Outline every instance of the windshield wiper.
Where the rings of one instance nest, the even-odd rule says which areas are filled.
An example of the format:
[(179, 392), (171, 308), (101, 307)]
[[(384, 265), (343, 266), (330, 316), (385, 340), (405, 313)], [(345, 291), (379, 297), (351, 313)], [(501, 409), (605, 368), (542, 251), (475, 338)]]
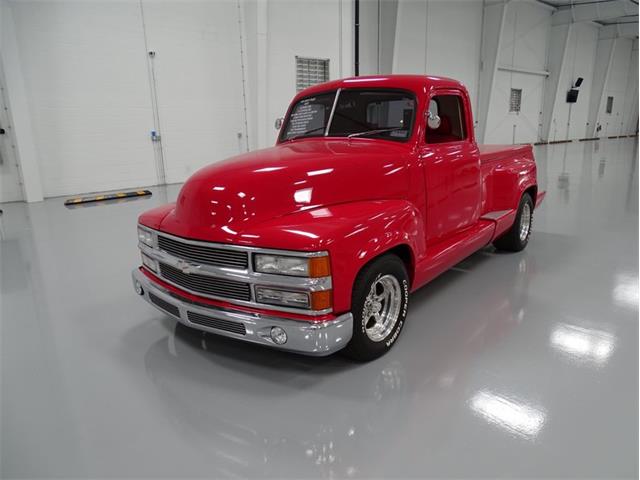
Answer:
[(318, 127), (304, 132), (286, 139), (285, 141), (288, 141), (303, 137), (320, 130), (325, 130), (326, 126), (321, 126), (323, 127)]
[(364, 136), (372, 134), (388, 132), (400, 130), (404, 130), (404, 127), (395, 127), (393, 128), (377, 129), (354, 133), (348, 135), (347, 138), (351, 138), (355, 137)]

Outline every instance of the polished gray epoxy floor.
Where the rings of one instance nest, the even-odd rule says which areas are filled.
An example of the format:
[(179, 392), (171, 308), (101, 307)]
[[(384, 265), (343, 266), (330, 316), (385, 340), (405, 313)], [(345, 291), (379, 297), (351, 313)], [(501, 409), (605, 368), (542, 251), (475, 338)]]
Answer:
[(526, 251), (518, 254), (497, 254), (490, 248), (476, 254), (411, 297), (409, 318), (402, 336), (388, 355), (370, 364), (353, 364), (339, 356), (317, 359), (284, 354), (188, 330), (141, 301), (132, 291), (128, 271), (138, 263), (135, 226), (138, 213), (176, 197), (177, 188), (155, 189), (151, 199), (68, 210), (58, 198), (35, 204), (5, 204), (1, 250), (1, 473), (3, 477), (351, 477), (637, 477), (638, 473), (638, 178), (636, 139), (554, 145), (536, 149), (541, 182), (549, 194), (536, 214), (533, 237)]

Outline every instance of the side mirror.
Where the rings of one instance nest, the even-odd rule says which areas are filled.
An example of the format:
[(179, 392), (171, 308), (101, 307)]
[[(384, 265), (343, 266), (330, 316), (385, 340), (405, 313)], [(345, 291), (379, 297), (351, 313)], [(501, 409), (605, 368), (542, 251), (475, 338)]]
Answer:
[(283, 123), (283, 117), (279, 117), (281, 118), (277, 118), (274, 123), (274, 126), (276, 130), (280, 130), (281, 127)]
[(433, 130), (435, 130), (439, 128), (441, 124), (441, 120), (439, 116), (430, 112), (428, 112), (427, 123), (429, 128)]

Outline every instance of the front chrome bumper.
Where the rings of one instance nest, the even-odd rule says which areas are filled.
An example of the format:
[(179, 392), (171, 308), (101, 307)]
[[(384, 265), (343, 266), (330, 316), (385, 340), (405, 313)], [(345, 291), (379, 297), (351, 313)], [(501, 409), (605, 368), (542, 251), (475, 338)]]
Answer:
[[(307, 355), (322, 356), (329, 355), (345, 347), (352, 337), (353, 320), (351, 312), (341, 315), (332, 320), (319, 322), (295, 320), (257, 313), (252, 313), (207, 305), (197, 304), (178, 296), (151, 280), (137, 268), (131, 273), (134, 287), (139, 284), (143, 291), (141, 295), (146, 301), (163, 312), (177, 319), (180, 323), (193, 328), (240, 340)], [(287, 333), (287, 341), (281, 345), (276, 344), (270, 337), (272, 327), (280, 327)], [(192, 316), (207, 317), (214, 322), (219, 321), (224, 330), (192, 322), (188, 317)], [(244, 334), (233, 332), (239, 324), (244, 325)], [(161, 300), (155, 302), (150, 298), (150, 294)]]

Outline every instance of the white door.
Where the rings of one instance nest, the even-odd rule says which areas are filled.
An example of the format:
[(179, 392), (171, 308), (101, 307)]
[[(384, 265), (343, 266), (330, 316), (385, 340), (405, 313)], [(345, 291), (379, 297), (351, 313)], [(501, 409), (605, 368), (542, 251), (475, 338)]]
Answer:
[(2, 77), (0, 77), (0, 203), (5, 202), (19, 201), (23, 200), (22, 187), (20, 175), (12, 139), (13, 133), (9, 120), (7, 104), (5, 101), (6, 93), (2, 81)]
[(237, 2), (228, 0), (212, 1), (193, 0), (156, 2), (146, 0), (143, 4), (148, 50), (154, 52), (151, 59), (156, 90), (162, 149), (167, 184), (182, 182), (196, 170), (204, 166), (246, 151), (240, 33)]

